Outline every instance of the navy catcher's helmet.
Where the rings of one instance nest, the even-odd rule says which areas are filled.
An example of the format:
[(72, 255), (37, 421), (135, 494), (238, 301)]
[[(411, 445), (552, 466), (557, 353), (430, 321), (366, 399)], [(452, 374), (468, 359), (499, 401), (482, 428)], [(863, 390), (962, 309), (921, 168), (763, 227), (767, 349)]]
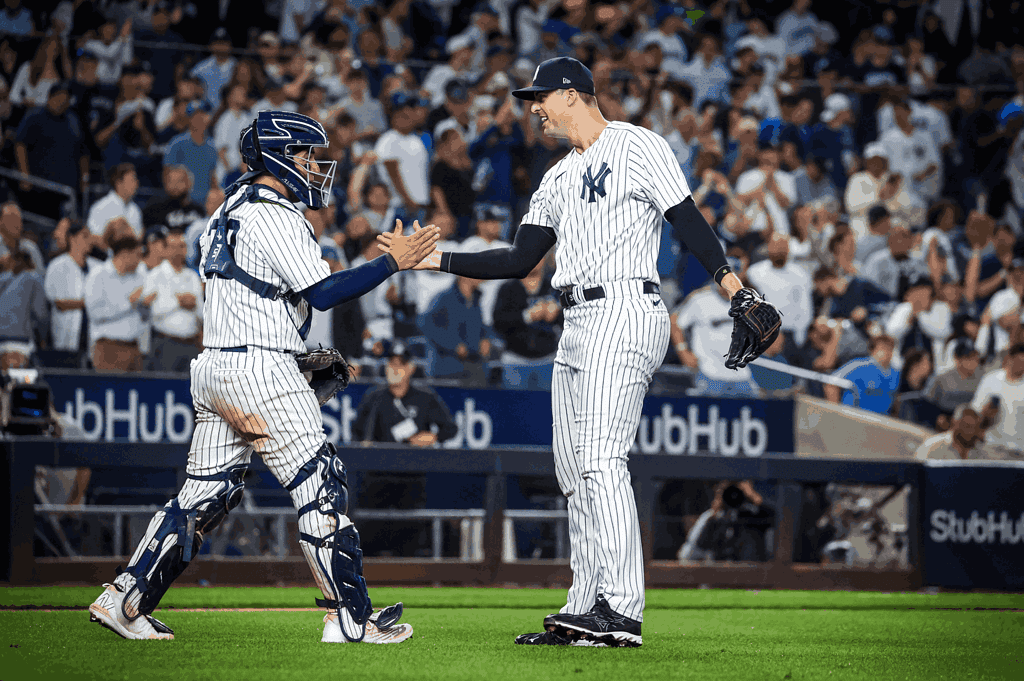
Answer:
[[(315, 148), (327, 148), (329, 144), (326, 132), (319, 122), (302, 114), (279, 111), (260, 111), (253, 123), (242, 132), (240, 143), (240, 153), (250, 171), (240, 181), (250, 180), (264, 172), (270, 173), (295, 194), (302, 203), (315, 210), (327, 205), (336, 167), (336, 161), (317, 161), (320, 172), (310, 170), (305, 159), (296, 156), (303, 151), (309, 150), (311, 156)], [(303, 167), (306, 172), (300, 172), (296, 165)]]

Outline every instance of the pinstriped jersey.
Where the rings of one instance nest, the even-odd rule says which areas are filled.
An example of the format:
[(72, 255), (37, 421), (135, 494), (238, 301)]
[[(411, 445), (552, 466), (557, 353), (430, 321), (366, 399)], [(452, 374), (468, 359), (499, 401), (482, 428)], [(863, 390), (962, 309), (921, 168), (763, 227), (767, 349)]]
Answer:
[(556, 287), (624, 280), (637, 278), (658, 282), (657, 263), (664, 212), (690, 196), (688, 184), (667, 142), (656, 133), (628, 123), (610, 122), (593, 144), (582, 153), (572, 150), (546, 173), (521, 223), (553, 228), (556, 234), (556, 270), (552, 283)]
[[(257, 184), (260, 201), (241, 203), (230, 212), (227, 236), (237, 266), (255, 278), (293, 292), (301, 291), (328, 277), (330, 272), (312, 228), (301, 212), (277, 192)], [(238, 281), (216, 277), (202, 278), (206, 284), (204, 345), (213, 348), (249, 345), (292, 352), (305, 352), (305, 347), (299, 331), (311, 313), (310, 305), (303, 298), (294, 303), (284, 299), (270, 299), (261, 297)], [(201, 262), (205, 262), (214, 235), (216, 219), (242, 195), (243, 187), (228, 197), (209, 222), (200, 240)]]

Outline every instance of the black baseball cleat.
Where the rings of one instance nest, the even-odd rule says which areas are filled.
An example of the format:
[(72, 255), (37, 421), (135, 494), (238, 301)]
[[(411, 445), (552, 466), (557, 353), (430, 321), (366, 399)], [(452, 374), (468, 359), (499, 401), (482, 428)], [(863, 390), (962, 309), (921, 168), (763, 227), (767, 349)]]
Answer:
[(530, 633), (517, 636), (515, 640), (515, 644), (522, 645), (552, 645), (567, 646), (571, 643), (570, 639), (558, 635), (550, 631), (546, 631), (541, 633)]
[(642, 646), (641, 626), (640, 622), (615, 613), (602, 596), (598, 596), (594, 607), (588, 612), (580, 615), (566, 614), (549, 615), (544, 621), (545, 629), (550, 633), (574, 642), (581, 641), (606, 644), (611, 647), (638, 647)]

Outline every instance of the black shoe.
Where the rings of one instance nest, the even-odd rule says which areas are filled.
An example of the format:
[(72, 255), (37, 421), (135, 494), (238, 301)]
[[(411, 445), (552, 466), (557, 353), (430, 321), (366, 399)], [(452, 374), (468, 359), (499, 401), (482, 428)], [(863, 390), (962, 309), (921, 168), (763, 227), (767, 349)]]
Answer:
[(638, 647), (642, 646), (641, 623), (618, 614), (611, 610), (607, 602), (602, 596), (598, 596), (594, 607), (587, 613), (578, 615), (568, 614), (559, 614), (549, 615), (544, 621), (545, 629), (549, 632), (572, 641), (583, 641), (603, 643), (609, 646)]
[(571, 643), (570, 639), (558, 635), (550, 631), (546, 631), (541, 633), (530, 633), (517, 636), (515, 640), (515, 644), (522, 645), (554, 645), (567, 646)]

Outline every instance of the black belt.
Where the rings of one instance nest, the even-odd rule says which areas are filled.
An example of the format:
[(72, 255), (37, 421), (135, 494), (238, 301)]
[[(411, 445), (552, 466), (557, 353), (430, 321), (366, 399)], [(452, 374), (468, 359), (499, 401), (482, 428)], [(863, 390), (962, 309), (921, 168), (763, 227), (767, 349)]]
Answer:
[(279, 352), (287, 354), (295, 354), (290, 351), (281, 350), (269, 348), (262, 348), (258, 346), (234, 346), (236, 347), (220, 348), (208, 348), (212, 350), (220, 350), (221, 352), (246, 353), (250, 347), (254, 349), (262, 349), (275, 352)]
[[(590, 301), (605, 298), (606, 294), (602, 286), (589, 287), (582, 290), (582, 300), (577, 299), (571, 288), (567, 291), (561, 292), (559, 296), (560, 303), (564, 309), (572, 307), (582, 302)], [(660, 288), (658, 284), (650, 281), (643, 281), (643, 293), (647, 294), (656, 293), (660, 293)]]

